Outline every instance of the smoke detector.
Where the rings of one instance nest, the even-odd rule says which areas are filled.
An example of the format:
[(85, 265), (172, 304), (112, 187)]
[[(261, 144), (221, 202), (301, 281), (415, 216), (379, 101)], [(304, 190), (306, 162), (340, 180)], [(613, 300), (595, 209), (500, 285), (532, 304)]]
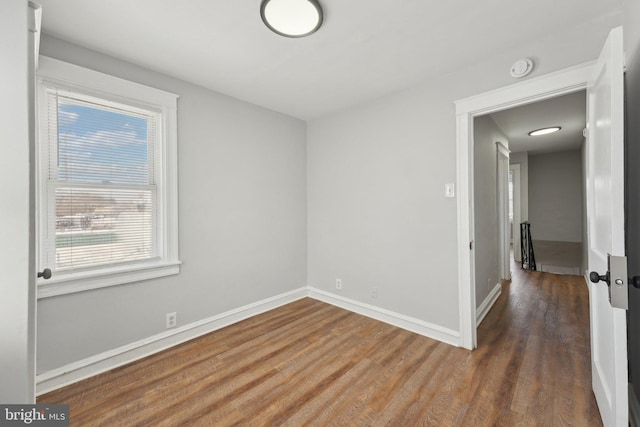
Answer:
[(525, 59), (520, 59), (514, 63), (511, 67), (510, 72), (512, 77), (516, 78), (520, 78), (524, 77), (530, 73), (533, 69), (533, 61), (528, 58), (523, 58)]

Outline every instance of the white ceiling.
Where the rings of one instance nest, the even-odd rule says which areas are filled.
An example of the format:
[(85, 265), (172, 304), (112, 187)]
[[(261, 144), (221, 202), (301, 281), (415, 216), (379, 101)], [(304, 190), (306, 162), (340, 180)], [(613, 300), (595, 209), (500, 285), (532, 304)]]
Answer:
[[(583, 131), (586, 125), (586, 94), (584, 90), (575, 93), (506, 110), (491, 114), (492, 118), (508, 139), (509, 143), (509, 148), (513, 153), (527, 151), (533, 154), (560, 151), (575, 150), (580, 148), (584, 140)], [(529, 131), (553, 126), (562, 126), (561, 130), (555, 133), (541, 136), (528, 136)]]
[(310, 119), (409, 87), (428, 78), (478, 61), (495, 52), (537, 40), (544, 35), (560, 32), (567, 24), (578, 25), (619, 9), (621, 0), (539, 0), (526, 2), (502, 0), (463, 0), (434, 2), (422, 0), (320, 0), (325, 12), (324, 26), (308, 38), (293, 39), (277, 36), (263, 25), (259, 14), (260, 0), (37, 0), (43, 6), (43, 32), (53, 36), (205, 87), (249, 102), (304, 119)]

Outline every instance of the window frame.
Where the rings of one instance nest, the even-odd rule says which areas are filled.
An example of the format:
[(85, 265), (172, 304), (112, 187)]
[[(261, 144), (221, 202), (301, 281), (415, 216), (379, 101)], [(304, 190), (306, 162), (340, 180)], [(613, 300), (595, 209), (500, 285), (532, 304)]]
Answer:
[(154, 167), (156, 176), (157, 205), (154, 226), (157, 230), (156, 252), (158, 256), (149, 260), (140, 260), (117, 265), (80, 268), (69, 272), (57, 272), (48, 280), (40, 278), (36, 281), (39, 299), (178, 274), (181, 262), (178, 253), (178, 201), (177, 170), (177, 95), (41, 55), (37, 72), (37, 118), (36, 192), (37, 196), (35, 213), (37, 228), (36, 232), (37, 262), (40, 271), (46, 268), (46, 243), (45, 211), (52, 207), (47, 205), (48, 177), (48, 133), (46, 120), (47, 110), (47, 89), (52, 87), (131, 106), (159, 112), (158, 129), (160, 133), (159, 146), (155, 147)]

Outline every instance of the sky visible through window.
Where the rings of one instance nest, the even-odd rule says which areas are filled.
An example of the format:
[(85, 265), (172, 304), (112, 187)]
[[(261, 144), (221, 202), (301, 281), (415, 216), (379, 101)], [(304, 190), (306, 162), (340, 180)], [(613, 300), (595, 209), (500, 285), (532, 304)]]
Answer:
[(148, 151), (148, 119), (143, 117), (80, 104), (61, 99), (58, 104), (58, 180), (91, 183), (133, 184), (149, 184)]
[(55, 260), (57, 269), (101, 265), (149, 258), (152, 254), (152, 241), (153, 166), (153, 155), (155, 120), (152, 112), (148, 116), (138, 113), (90, 103), (58, 94), (54, 119), (57, 131), (57, 173), (50, 177), (57, 181), (54, 193), (56, 218), (55, 235)]

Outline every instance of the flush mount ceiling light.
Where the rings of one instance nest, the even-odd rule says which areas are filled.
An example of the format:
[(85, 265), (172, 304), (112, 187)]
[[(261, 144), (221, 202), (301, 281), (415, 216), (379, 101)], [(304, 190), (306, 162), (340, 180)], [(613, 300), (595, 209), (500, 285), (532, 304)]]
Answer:
[(318, 30), (322, 24), (323, 20), (323, 12), (319, 3), (315, 0), (263, 0), (260, 9), (262, 20), (269, 29), (282, 36), (294, 38), (304, 37), (312, 34)]
[(561, 128), (560, 126), (555, 126), (553, 127), (549, 127), (536, 130), (532, 131), (527, 134), (530, 136), (537, 136), (544, 135), (556, 132), (562, 129)]

